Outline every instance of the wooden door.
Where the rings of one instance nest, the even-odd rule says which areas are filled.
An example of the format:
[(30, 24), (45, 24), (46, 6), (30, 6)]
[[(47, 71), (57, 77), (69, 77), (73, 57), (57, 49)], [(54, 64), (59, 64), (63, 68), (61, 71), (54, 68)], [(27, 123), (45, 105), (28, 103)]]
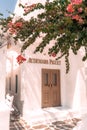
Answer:
[(58, 70), (44, 69), (42, 69), (42, 107), (48, 107), (59, 106), (60, 104), (60, 71)]

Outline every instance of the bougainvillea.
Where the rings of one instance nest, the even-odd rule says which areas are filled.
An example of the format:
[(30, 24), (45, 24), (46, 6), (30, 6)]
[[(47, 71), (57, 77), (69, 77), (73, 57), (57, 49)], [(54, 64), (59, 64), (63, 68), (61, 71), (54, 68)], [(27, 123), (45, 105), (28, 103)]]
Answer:
[(18, 21), (17, 20), (14, 24), (12, 21), (9, 21), (7, 26), (9, 33), (14, 34), (16, 34), (19, 29), (21, 29), (22, 25), (22, 22)]
[(24, 13), (23, 15), (27, 16), (27, 15), (35, 10), (38, 10), (39, 8), (39, 11), (43, 9), (43, 11), (38, 14), (36, 18), (32, 16), (30, 19), (26, 20), (22, 18), (14, 22), (9, 25), (9, 24), (12, 19), (10, 18), (5, 19), (7, 20), (3, 20), (4, 22), (3, 26), (6, 30), (7, 32), (9, 29), (10, 34), (15, 34), (14, 38), (17, 42), (19, 38), (24, 43), (21, 49), (22, 52), (28, 47), (35, 42), (38, 37), (42, 38), (41, 37), (41, 33), (42, 35), (43, 33), (42, 40), (36, 48), (34, 52), (38, 52), (38, 51), (42, 53), (45, 47), (52, 42), (53, 39), (54, 43), (54, 44), (51, 45), (48, 51), (48, 53), (49, 55), (54, 57), (57, 60), (62, 57), (65, 57), (66, 67), (66, 72), (70, 71), (69, 70), (69, 57), (70, 49), (76, 56), (81, 47), (85, 48), (84, 49), (84, 52), (85, 54), (82, 59), (83, 61), (87, 60), (87, 0), (70, 0), (72, 1), (66, 0), (53, 0), (52, 2), (48, 1), (46, 1), (44, 5), (41, 3), (34, 4), (29, 6), (27, 2), (25, 5), (19, 4), (20, 8), (22, 8), (24, 9)]
[(20, 54), (21, 55), (18, 55), (16, 59), (17, 59), (17, 63), (20, 64), (24, 62), (25, 60), (26, 62), (26, 58)]

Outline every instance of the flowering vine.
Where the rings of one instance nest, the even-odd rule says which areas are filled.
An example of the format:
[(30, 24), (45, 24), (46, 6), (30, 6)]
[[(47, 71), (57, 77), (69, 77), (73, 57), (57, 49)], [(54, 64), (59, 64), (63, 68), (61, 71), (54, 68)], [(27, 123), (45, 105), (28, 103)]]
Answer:
[(21, 21), (17, 21), (15, 22), (9, 21), (7, 25), (8, 30), (10, 34), (17, 34), (18, 30), (20, 30), (22, 26), (22, 22)]
[(26, 58), (20, 54), (21, 55), (18, 55), (16, 59), (17, 59), (17, 63), (20, 64), (22, 64), (25, 60), (26, 62)]
[[(66, 68), (66, 72), (70, 71), (69, 70), (69, 57), (70, 49), (76, 55), (81, 47), (83, 47), (85, 53), (82, 59), (83, 61), (87, 60), (87, 0), (70, 0), (72, 1), (66, 0), (53, 0), (52, 2), (48, 1), (43, 5), (44, 4), (40, 3), (30, 5), (29, 6), (27, 2), (24, 6), (20, 2), (19, 6), (23, 8), (25, 17), (26, 16), (30, 14), (29, 13), (33, 12), (34, 10), (43, 9), (44, 11), (39, 13), (35, 19), (33, 15), (30, 19), (26, 20), (22, 18), (14, 22), (10, 21), (12, 20), (12, 18), (8, 18), (2, 22), (1, 20), (4, 29), (5, 28), (11, 35), (15, 34), (15, 38), (14, 36), (15, 41), (18, 41), (19, 38), (24, 43), (21, 49), (21, 53), (22, 52), (28, 47), (35, 42), (38, 37), (42, 38), (41, 37), (41, 33), (42, 35), (43, 33), (42, 40), (36, 48), (34, 52), (38, 52), (38, 51), (42, 53), (45, 48), (49, 43), (50, 45), (50, 49), (49, 47), (48, 53), (49, 55), (55, 57), (56, 59), (57, 60), (63, 57), (65, 57)], [(51, 41), (53, 40), (54, 42)]]

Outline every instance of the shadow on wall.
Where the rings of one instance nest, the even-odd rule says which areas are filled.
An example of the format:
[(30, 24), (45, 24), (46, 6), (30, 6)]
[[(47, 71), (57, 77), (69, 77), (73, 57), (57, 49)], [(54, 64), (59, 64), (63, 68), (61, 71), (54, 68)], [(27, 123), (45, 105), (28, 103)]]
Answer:
[(23, 107), (24, 101), (22, 101), (19, 97), (18, 99), (16, 95), (16, 98), (14, 95), (13, 108), (16, 110), (14, 111), (18, 111), (18, 115), (19, 113), (22, 117), (23, 113)]
[(78, 54), (79, 55), (75, 55), (71, 54), (70, 57), (70, 72), (67, 78), (68, 83), (69, 82), (71, 90), (72, 90), (71, 95), (73, 97), (72, 100), (73, 101), (72, 104), (72, 108), (76, 110), (81, 110), (79, 109), (87, 108), (87, 61), (83, 62), (81, 58), (82, 58), (82, 55), (80, 51)]

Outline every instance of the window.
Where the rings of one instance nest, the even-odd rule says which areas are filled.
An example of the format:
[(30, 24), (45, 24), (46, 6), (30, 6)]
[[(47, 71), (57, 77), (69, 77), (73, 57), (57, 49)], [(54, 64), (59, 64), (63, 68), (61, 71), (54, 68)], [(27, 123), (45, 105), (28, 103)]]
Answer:
[(9, 89), (11, 92), (11, 77), (9, 77)]
[(44, 85), (47, 86), (48, 84), (48, 73), (44, 73)]
[(19, 92), (18, 91), (18, 75), (16, 75), (15, 78), (15, 93)]
[(57, 74), (55, 72), (52, 76), (52, 83), (55, 87), (57, 84)]

